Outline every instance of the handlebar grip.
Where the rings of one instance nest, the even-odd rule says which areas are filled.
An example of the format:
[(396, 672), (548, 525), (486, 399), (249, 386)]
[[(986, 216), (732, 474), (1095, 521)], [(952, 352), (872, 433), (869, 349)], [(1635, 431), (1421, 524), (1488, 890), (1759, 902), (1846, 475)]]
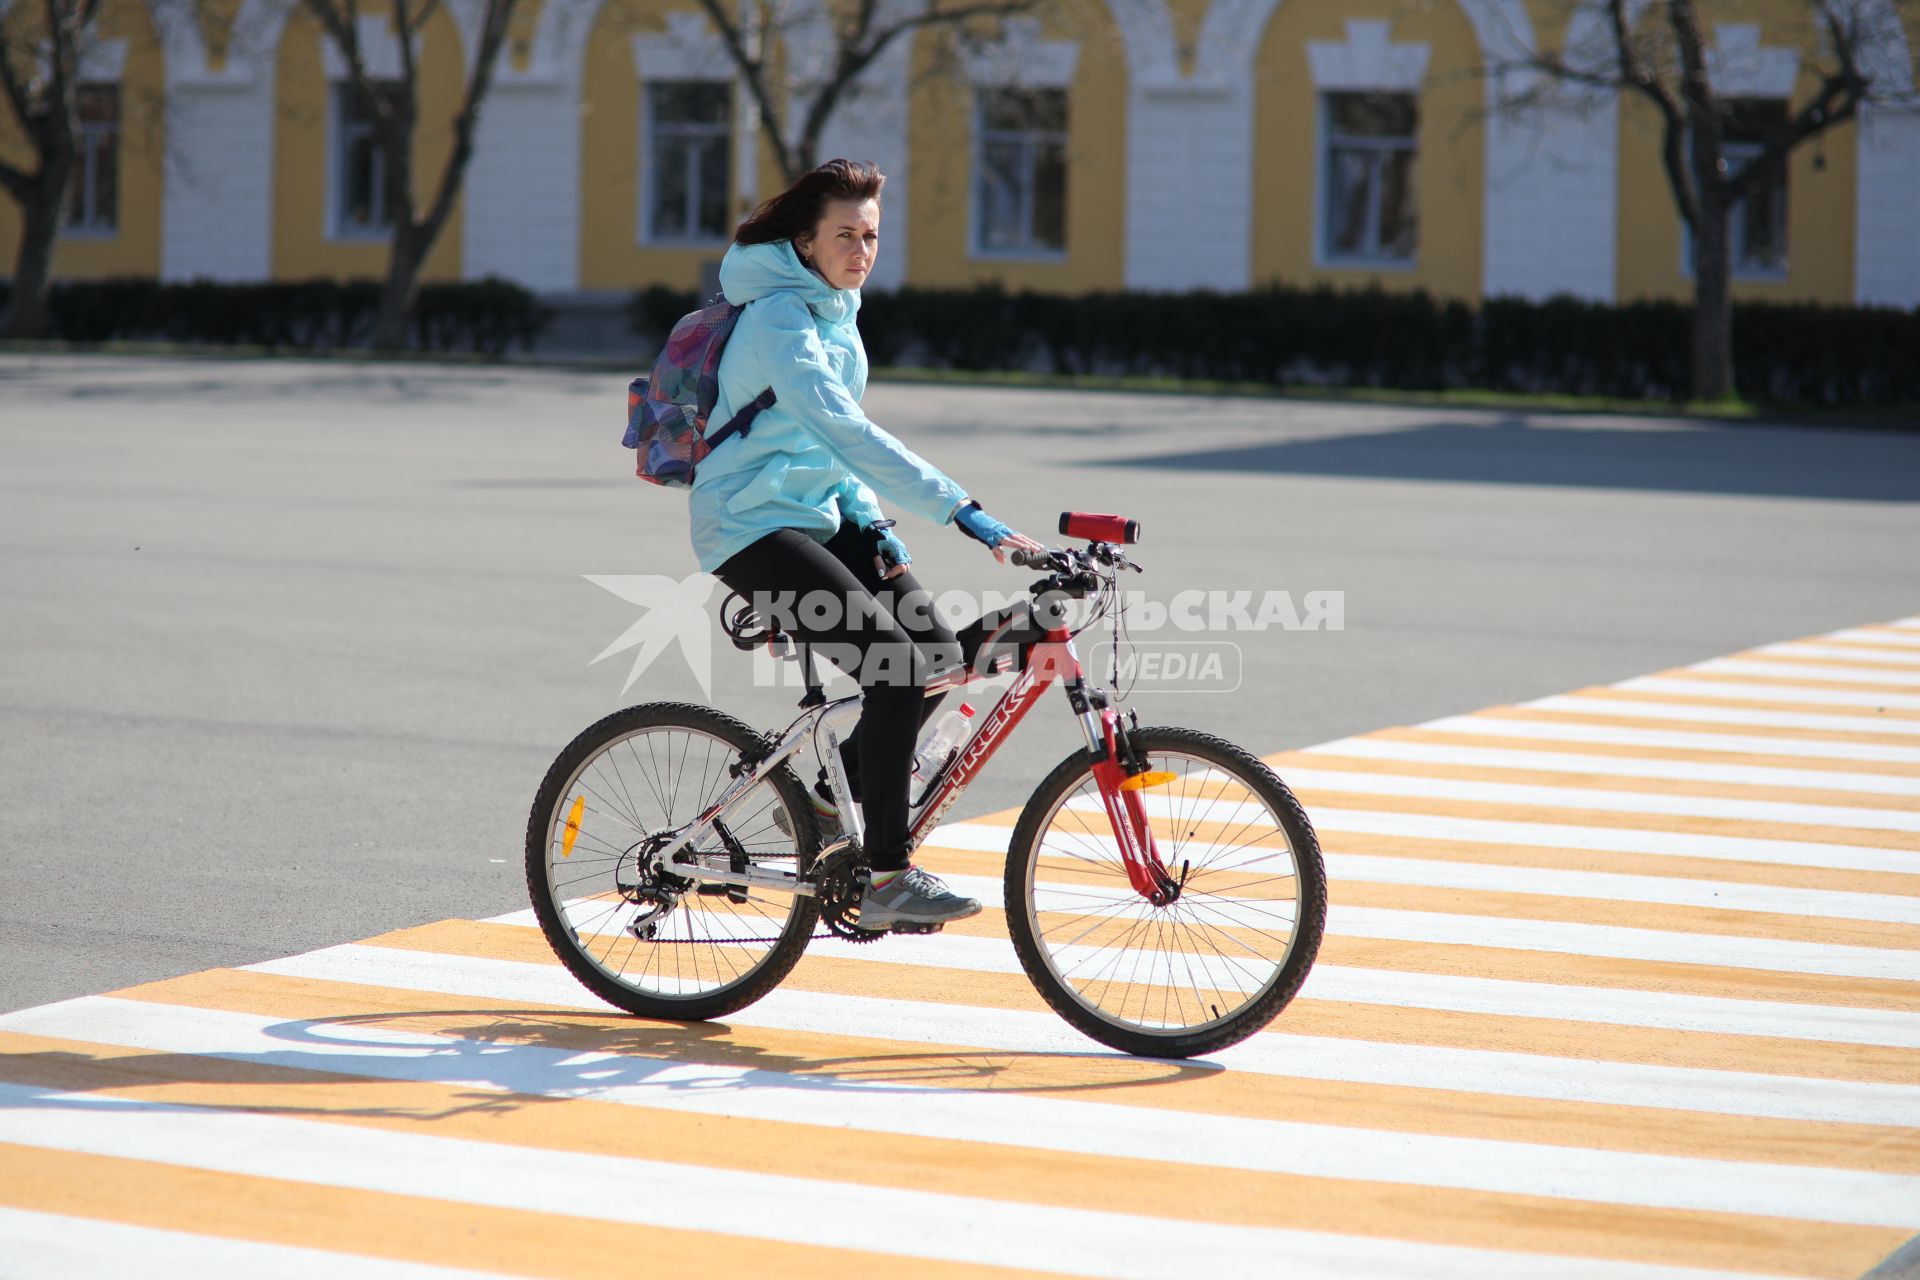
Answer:
[(1011, 554), (1010, 558), (1013, 564), (1019, 567), (1045, 570), (1053, 568), (1051, 553), (1044, 549), (1035, 553), (1016, 549)]
[(1140, 522), (1119, 515), (1070, 511), (1060, 514), (1059, 533), (1073, 538), (1110, 543), (1133, 544), (1138, 542), (1140, 534)]

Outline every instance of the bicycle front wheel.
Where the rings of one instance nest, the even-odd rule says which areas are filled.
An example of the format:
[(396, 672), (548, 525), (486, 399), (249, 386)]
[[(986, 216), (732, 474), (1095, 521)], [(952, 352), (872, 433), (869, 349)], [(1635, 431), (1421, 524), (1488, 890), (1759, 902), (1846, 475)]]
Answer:
[[(735, 778), (731, 768), (761, 737), (745, 723), (705, 706), (659, 702), (619, 710), (583, 731), (552, 764), (530, 812), (526, 850), (527, 881), (536, 917), (556, 955), (583, 985), (613, 1005), (641, 1016), (699, 1021), (732, 1013), (766, 994), (793, 968), (812, 935), (818, 907), (810, 896), (757, 888), (705, 885), (653, 872), (650, 852), (715, 802)], [(771, 771), (716, 819), (734, 840), (731, 849), (716, 831), (702, 838), (694, 851), (721, 870), (804, 873), (819, 847), (813, 811), (797, 776), (784, 764)]]
[(1023, 811), (1010, 846), (1004, 891), (1010, 934), (1025, 972), (1056, 1012), (1093, 1039), (1135, 1055), (1186, 1057), (1227, 1047), (1266, 1027), (1296, 994), (1315, 958), (1324, 926), (1326, 895), (1323, 861), (1311, 823), (1286, 785), (1259, 758), (1219, 738), (1190, 729), (1158, 727), (1134, 730), (1132, 741), (1149, 766), (1141, 792), (1160, 857), (1182, 890), (1169, 904), (1157, 907), (1132, 888), (1087, 753), (1079, 751), (1049, 773)]

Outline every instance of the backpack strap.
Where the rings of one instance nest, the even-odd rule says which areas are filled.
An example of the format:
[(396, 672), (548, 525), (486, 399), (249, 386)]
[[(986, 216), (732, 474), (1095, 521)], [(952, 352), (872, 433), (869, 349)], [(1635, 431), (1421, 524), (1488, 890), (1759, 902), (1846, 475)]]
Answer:
[(703, 437), (709, 451), (720, 443), (736, 434), (743, 437), (749, 434), (752, 423), (759, 413), (772, 406), (777, 401), (774, 389), (769, 386), (742, 408), (722, 427), (717, 431), (706, 433)]

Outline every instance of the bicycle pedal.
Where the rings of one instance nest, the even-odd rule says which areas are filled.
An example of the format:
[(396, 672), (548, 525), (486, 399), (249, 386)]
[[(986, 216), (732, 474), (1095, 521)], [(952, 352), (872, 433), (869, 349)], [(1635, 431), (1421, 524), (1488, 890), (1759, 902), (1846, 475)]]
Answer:
[(896, 934), (911, 934), (922, 935), (940, 933), (945, 926), (940, 923), (897, 922), (890, 926), (888, 932)]

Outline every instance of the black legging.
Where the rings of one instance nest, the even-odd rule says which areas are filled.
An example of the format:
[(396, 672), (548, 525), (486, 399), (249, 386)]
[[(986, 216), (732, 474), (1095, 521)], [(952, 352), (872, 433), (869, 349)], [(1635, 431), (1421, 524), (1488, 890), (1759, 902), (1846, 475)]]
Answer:
[[(912, 759), (920, 728), (946, 695), (925, 696), (926, 677), (960, 663), (960, 646), (953, 632), (941, 622), (911, 570), (883, 583), (874, 564), (874, 550), (867, 536), (845, 522), (824, 546), (802, 530), (783, 529), (767, 534), (728, 559), (714, 572), (724, 585), (754, 604), (757, 610), (861, 683), (864, 695), (861, 719), (843, 746), (843, 757), (866, 823), (865, 848), (875, 870), (894, 870), (908, 865), (907, 818)], [(811, 592), (823, 593), (814, 599), (828, 607), (815, 613), (806, 606)]]

